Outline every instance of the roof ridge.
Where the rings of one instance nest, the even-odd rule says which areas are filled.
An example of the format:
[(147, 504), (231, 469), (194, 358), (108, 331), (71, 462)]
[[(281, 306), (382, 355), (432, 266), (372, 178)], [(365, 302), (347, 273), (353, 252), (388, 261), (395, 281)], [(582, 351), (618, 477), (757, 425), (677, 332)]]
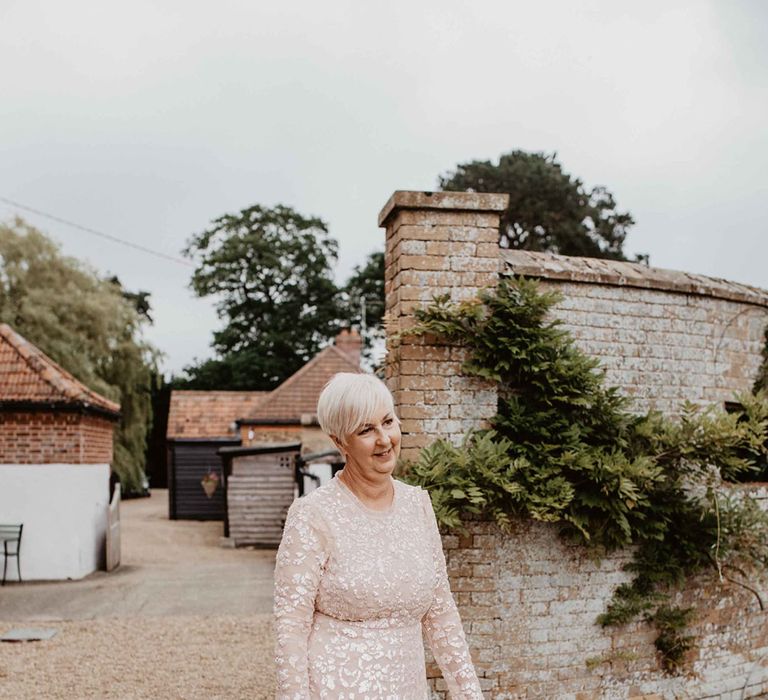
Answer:
[(91, 389), (48, 356), (41, 350), (14, 330), (9, 324), (0, 323), (0, 335), (24, 362), (31, 371), (65, 399), (86, 404), (94, 404), (116, 413), (120, 412), (120, 405), (114, 402)]
[(359, 365), (356, 365), (347, 353), (340, 349), (337, 345), (333, 344), (334, 345), (327, 346), (338, 354), (354, 368), (358, 372), (360, 372), (360, 368)]
[(360, 367), (355, 364), (348, 354), (341, 350), (335, 344), (330, 344), (321, 350), (311, 359), (268, 394), (256, 409), (252, 415), (258, 415), (259, 412), (268, 410), (269, 405), (283, 393), (289, 389), (321, 361), (322, 358), (329, 354), (335, 354), (349, 365), (351, 371), (361, 372)]

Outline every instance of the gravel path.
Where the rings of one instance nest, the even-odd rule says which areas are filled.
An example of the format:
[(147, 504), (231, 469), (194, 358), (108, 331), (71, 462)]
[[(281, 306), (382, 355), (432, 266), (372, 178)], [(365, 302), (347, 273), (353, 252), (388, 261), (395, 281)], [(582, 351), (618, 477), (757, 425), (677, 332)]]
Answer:
[(222, 523), (167, 520), (165, 491), (146, 499), (124, 502), (121, 509), (123, 565), (116, 573), (97, 572), (83, 581), (14, 584), (0, 590), (0, 635), (19, 627), (53, 627), (59, 632), (47, 641), (0, 644), (0, 699), (5, 700), (74, 700), (103, 698), (140, 699), (258, 699), (274, 697), (271, 616), (273, 550), (234, 550), (218, 547)]
[(0, 698), (11, 700), (144, 699), (161, 700), (270, 698), (274, 696), (271, 621), (269, 615), (243, 617), (162, 617), (138, 619), (119, 618), (57, 623), (51, 625), (59, 630), (57, 636), (48, 641), (6, 644), (0, 645)]

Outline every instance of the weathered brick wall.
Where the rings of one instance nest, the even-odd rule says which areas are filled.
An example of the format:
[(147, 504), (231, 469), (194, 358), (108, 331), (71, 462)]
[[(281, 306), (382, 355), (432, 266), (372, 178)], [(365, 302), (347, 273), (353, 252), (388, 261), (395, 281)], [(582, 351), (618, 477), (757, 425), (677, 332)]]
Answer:
[[(386, 316), (388, 349), (386, 375), (402, 421), (404, 458), (415, 458), (420, 448), (441, 437), (459, 441), (467, 429), (483, 425), (496, 411), (497, 393), (492, 384), (460, 376), (459, 369), (464, 351), (429, 338), (398, 337), (397, 332), (412, 327), (414, 308), (429, 303), (435, 294), (449, 294), (454, 301), (470, 298), (482, 287), (496, 285), (499, 273), (524, 274), (564, 293), (565, 299), (555, 310), (584, 350), (600, 358), (609, 381), (636, 399), (637, 410), (654, 407), (673, 414), (683, 399), (706, 402), (729, 400), (734, 390), (749, 390), (759, 363), (768, 308), (768, 292), (688, 274), (646, 270), (638, 265), (498, 250), (499, 213), (507, 203), (504, 195), (396, 192), (381, 212), (379, 223), (386, 228)], [(692, 676), (670, 677), (661, 672), (653, 645), (654, 632), (641, 624), (605, 631), (593, 624), (619, 583), (630, 580), (622, 568), (631, 555), (622, 552), (597, 563), (582, 549), (563, 544), (552, 525), (517, 523), (511, 535), (503, 535), (491, 522), (469, 521), (469, 534), (443, 536), (451, 580), (486, 696), (493, 698), (742, 698), (768, 693), (768, 619), (753, 595), (741, 588), (702, 578), (680, 595), (682, 605), (698, 601), (702, 615), (691, 630), (698, 638), (698, 650), (691, 659)], [(436, 696), (444, 696), (444, 685), (434, 664), (429, 665)]]
[(0, 413), (0, 463), (31, 464), (110, 464), (113, 456), (113, 422), (105, 418), (72, 412), (55, 412), (35, 411)]
[[(487, 698), (556, 698), (578, 700), (597, 698), (746, 698), (768, 693), (768, 613), (761, 610), (756, 597), (741, 587), (717, 581), (716, 576), (698, 577), (674, 601), (684, 606), (695, 605), (698, 615), (688, 632), (696, 637), (697, 647), (687, 660), (692, 673), (675, 676), (662, 673), (654, 646), (655, 630), (642, 622), (605, 630), (594, 624), (598, 614), (604, 612), (616, 586), (632, 578), (622, 570), (630, 555), (625, 551), (596, 562), (583, 547), (567, 544), (558, 536), (556, 526), (531, 521), (515, 522), (511, 533), (505, 535), (491, 522), (469, 521), (467, 535), (447, 534), (443, 539), (452, 587), (458, 605), (481, 682)], [(433, 677), (434, 697), (444, 697), (445, 685), (435, 664), (430, 664), (427, 673)], [(768, 586), (757, 582), (764, 599)]]
[(461, 376), (458, 370), (464, 355), (463, 349), (438, 343), (428, 337), (396, 337), (397, 333), (413, 326), (413, 309), (430, 302), (435, 295), (449, 294), (453, 302), (471, 298), (482, 288), (496, 284), (501, 263), (498, 252), (499, 212), (505, 208), (508, 195), (396, 192), (382, 210), (378, 224), (386, 227), (385, 272), (387, 343), (386, 382), (394, 395), (403, 434), (402, 455), (404, 459), (414, 458), (420, 448), (433, 441), (437, 434), (458, 441), (468, 429), (481, 425), (495, 411), (497, 396), (495, 387), (489, 383)]
[(732, 401), (735, 393), (749, 389), (757, 376), (768, 318), (768, 292), (743, 285), (692, 274), (645, 267), (641, 265), (506, 250), (500, 252), (506, 273), (538, 278), (545, 289), (559, 292), (564, 298), (553, 311), (584, 351), (598, 358), (606, 373), (606, 381), (632, 398), (632, 408), (640, 413), (654, 408), (670, 415), (677, 414), (683, 399), (704, 405)]

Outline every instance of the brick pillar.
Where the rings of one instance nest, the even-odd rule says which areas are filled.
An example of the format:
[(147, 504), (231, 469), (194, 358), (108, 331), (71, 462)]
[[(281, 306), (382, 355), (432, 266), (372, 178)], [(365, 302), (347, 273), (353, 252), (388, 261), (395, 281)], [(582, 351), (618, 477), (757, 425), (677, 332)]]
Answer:
[(465, 355), (463, 348), (438, 343), (428, 336), (393, 338), (394, 334), (414, 325), (414, 309), (430, 304), (434, 295), (449, 293), (454, 302), (474, 297), (480, 288), (497, 285), (501, 263), (498, 244), (500, 214), (508, 205), (508, 194), (396, 191), (381, 211), (378, 224), (386, 229), (385, 275), (387, 345), (386, 378), (402, 422), (404, 459), (415, 459), (420, 448), (442, 436), (458, 443), (468, 429), (482, 426), (496, 413), (497, 395), (494, 384), (461, 376), (460, 367)]

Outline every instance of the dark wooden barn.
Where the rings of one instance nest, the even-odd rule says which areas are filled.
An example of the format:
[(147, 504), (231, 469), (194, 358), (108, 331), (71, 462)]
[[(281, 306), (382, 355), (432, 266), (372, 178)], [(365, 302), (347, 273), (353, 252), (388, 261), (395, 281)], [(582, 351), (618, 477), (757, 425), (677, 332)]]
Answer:
[(171, 396), (166, 437), (169, 505), (169, 519), (224, 520), (225, 511), (221, 460), (217, 453), (220, 448), (240, 446), (241, 440), (235, 421), (253, 411), (267, 392), (191, 391), (173, 391)]
[[(169, 517), (173, 519), (224, 520), (224, 505), (223, 488), (221, 482), (221, 461), (218, 455), (218, 450), (223, 447), (239, 446), (240, 440), (208, 439), (174, 439), (168, 441), (169, 451), (168, 457)], [(204, 478), (217, 488), (211, 488), (211, 496), (208, 495), (203, 484)]]

